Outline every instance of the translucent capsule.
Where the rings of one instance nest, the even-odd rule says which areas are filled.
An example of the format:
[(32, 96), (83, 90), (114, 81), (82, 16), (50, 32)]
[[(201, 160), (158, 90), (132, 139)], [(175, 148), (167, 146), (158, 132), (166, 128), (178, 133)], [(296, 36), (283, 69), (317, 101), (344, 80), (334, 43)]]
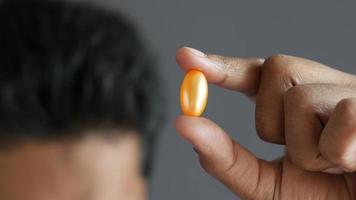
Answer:
[(208, 84), (206, 78), (203, 73), (197, 70), (191, 70), (189, 71), (188, 71), (183, 80), (181, 85), (180, 92), (180, 99), (182, 112), (186, 115), (193, 116), (200, 116), (204, 111), (207, 103), (208, 93)]

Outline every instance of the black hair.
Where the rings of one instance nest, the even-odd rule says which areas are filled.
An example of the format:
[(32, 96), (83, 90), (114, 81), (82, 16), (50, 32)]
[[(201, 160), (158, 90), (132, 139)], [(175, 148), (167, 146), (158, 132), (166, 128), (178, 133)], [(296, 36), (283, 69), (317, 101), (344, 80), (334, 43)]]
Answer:
[(87, 4), (61, 1), (31, 0), (8, 0), (0, 4), (0, 136), (26, 137), (33, 138), (53, 138), (64, 137), (78, 132), (71, 130), (102, 127), (121, 127), (138, 129), (144, 143), (145, 173), (149, 172), (150, 162), (156, 136), (162, 116), (161, 109), (161, 92), (157, 70), (135, 27), (115, 12)]

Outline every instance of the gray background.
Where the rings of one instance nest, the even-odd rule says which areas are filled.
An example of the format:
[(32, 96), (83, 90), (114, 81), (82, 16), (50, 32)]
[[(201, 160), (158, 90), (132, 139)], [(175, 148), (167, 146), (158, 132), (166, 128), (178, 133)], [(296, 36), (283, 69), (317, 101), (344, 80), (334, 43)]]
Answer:
[[(162, 70), (166, 80), (167, 94), (171, 102), (170, 107), (167, 111), (169, 115), (168, 123), (164, 129), (159, 144), (157, 160), (155, 167), (156, 171), (150, 187), (150, 199), (159, 200), (205, 199), (212, 200), (237, 199), (224, 186), (203, 172), (190, 145), (181, 140), (177, 135), (173, 127), (174, 119), (180, 112), (178, 97), (179, 85), (183, 74), (176, 65), (174, 56), (177, 48), (185, 45), (195, 47), (207, 52), (233, 56), (250, 57), (256, 56), (263, 57), (277, 53), (288, 54), (310, 58), (348, 72), (356, 73), (355, 47), (356, 43), (356, 5), (353, 1), (309, 0), (288, 1), (224, 0), (215, 1), (205, 0), (90, 0), (102, 4), (107, 5), (128, 15), (140, 28), (143, 35), (159, 57)], [(245, 96), (210, 85), (208, 106), (205, 116), (217, 122), (239, 142), (261, 157), (268, 159), (276, 158), (282, 154), (282, 147), (265, 143), (258, 139), (255, 133), (254, 122), (254, 106)]]

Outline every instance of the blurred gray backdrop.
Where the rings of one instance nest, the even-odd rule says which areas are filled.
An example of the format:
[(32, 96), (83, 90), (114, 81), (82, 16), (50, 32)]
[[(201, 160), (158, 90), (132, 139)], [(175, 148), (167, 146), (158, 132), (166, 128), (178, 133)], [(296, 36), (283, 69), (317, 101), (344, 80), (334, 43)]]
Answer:
[[(232, 56), (251, 57), (266, 57), (272, 54), (281, 53), (305, 57), (316, 60), (344, 71), (356, 73), (356, 1), (308, 0), (289, 1), (283, 0), (276, 1), (250, 0), (142, 0), (75, 0), (79, 1), (89, 1), (110, 7), (129, 16), (139, 27), (143, 35), (158, 56), (170, 104), (167, 123), (160, 138), (155, 167), (155, 173), (150, 188), (150, 200), (180, 200), (184, 199), (193, 200), (219, 200), (238, 199), (221, 184), (203, 172), (191, 147), (179, 137), (173, 127), (175, 117), (180, 113), (179, 102), (179, 86), (183, 75), (175, 62), (175, 50), (182, 46), (192, 46), (207, 52)], [(262, 158), (273, 159), (282, 154), (283, 147), (264, 143), (256, 136), (254, 124), (254, 105), (246, 98), (238, 93), (221, 89), (211, 85), (209, 92), (209, 100), (205, 116), (215, 121), (219, 124), (239, 142)]]

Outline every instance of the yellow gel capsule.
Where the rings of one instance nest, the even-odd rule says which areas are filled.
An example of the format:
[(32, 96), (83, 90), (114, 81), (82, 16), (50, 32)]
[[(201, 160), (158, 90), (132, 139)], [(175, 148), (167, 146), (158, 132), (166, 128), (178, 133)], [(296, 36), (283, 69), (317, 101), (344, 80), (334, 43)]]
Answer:
[(180, 99), (182, 112), (186, 115), (193, 116), (200, 116), (203, 112), (205, 109), (207, 103), (208, 93), (208, 84), (206, 78), (203, 73), (197, 70), (190, 70), (185, 76), (182, 82), (180, 90)]

